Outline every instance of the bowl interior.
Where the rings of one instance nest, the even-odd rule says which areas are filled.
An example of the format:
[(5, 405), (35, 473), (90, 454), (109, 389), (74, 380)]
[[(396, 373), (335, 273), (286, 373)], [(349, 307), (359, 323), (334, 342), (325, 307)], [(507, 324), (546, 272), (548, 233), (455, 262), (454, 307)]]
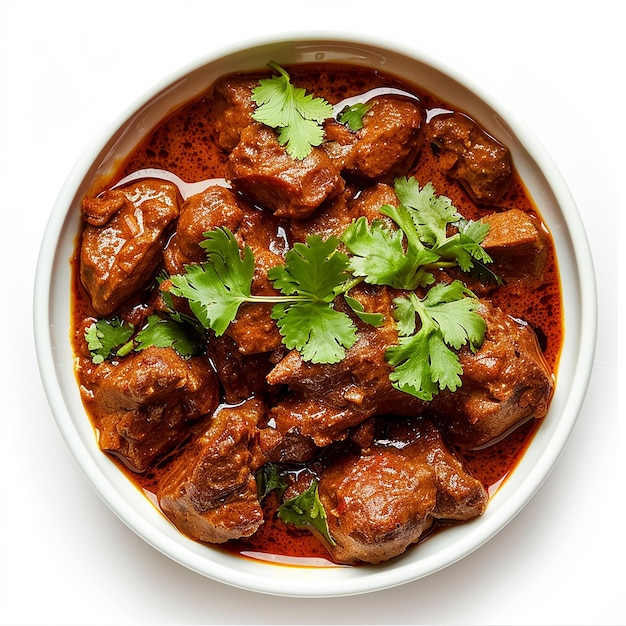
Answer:
[[(174, 560), (206, 576), (241, 588), (272, 594), (315, 597), (347, 595), (386, 588), (426, 576), (466, 556), (498, 532), (528, 502), (550, 472), (574, 426), (589, 379), (595, 343), (595, 282), (586, 236), (572, 197), (550, 158), (524, 126), (505, 113), (477, 88), (431, 59), (384, 45), (368, 44), (347, 40), (312, 39), (304, 41), (260, 42), (244, 49), (229, 49), (184, 69), (149, 93), (95, 140), (70, 174), (55, 205), (41, 247), (35, 287), (35, 337), (41, 375), (52, 411), (68, 446), (95, 490), (118, 516), (143, 539)], [(472, 522), (440, 532), (406, 554), (380, 566), (327, 568), (274, 565), (233, 555), (190, 541), (173, 528), (97, 447), (92, 427), (83, 409), (73, 368), (74, 362), (70, 339), (70, 263), (79, 226), (80, 201), (98, 176), (106, 176), (167, 113), (205, 90), (217, 77), (230, 72), (264, 67), (270, 59), (280, 64), (334, 60), (374, 66), (417, 84), (472, 115), (483, 127), (509, 147), (515, 165), (554, 238), (561, 275), (565, 324), (565, 337), (554, 398), (547, 417), (518, 467), (493, 497), (485, 514)]]

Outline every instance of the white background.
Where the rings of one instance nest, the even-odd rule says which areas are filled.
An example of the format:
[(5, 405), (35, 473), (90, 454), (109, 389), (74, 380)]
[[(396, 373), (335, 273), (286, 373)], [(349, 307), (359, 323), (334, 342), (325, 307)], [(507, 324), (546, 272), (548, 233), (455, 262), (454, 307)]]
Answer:
[[(396, 2), (309, 1), (131, 2), (31, 2), (24, 0), (3, 5), (3, 183), (0, 197), (1, 225), (1, 435), (0, 620), (5, 624), (246, 624), (250, 623), (571, 624), (617, 624), (626, 622), (624, 429), (619, 410), (625, 377), (618, 372), (619, 288), (623, 278), (618, 258), (624, 224), (626, 12), (622, 1)], [(599, 297), (599, 332), (596, 362), (584, 407), (567, 447), (551, 476), (527, 507), (494, 539), (464, 560), (432, 576), (397, 588), (360, 597), (327, 599), (282, 599), (241, 591), (198, 576), (157, 553), (123, 525), (88, 486), (58, 432), (41, 387), (33, 347), (31, 305), (36, 258), (48, 215), (64, 180), (91, 138), (153, 84), (212, 48), (262, 35), (314, 29), (386, 37), (442, 59), (477, 83), (528, 124), (553, 157), (573, 193), (586, 226), (596, 265)]]

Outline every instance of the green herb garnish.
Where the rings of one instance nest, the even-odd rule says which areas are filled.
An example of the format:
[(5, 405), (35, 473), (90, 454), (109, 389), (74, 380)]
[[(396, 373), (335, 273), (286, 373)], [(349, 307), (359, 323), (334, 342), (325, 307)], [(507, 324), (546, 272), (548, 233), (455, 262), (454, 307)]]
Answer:
[(337, 120), (342, 124), (346, 125), (351, 131), (359, 131), (363, 126), (363, 117), (371, 107), (371, 104), (365, 103), (355, 103), (355, 104), (347, 106), (339, 113)]
[(172, 347), (181, 357), (188, 358), (202, 351), (202, 339), (192, 325), (165, 315), (151, 314), (147, 319), (145, 326), (133, 337), (135, 333), (135, 328), (133, 324), (121, 321), (115, 318), (111, 320), (101, 319), (93, 323), (85, 329), (85, 338), (92, 357), (92, 362), (96, 365), (108, 359), (124, 357), (132, 351), (140, 351), (150, 346), (161, 347)]
[(180, 356), (187, 358), (199, 353), (202, 349), (200, 338), (189, 326), (178, 322), (171, 318), (153, 314), (148, 317), (146, 325), (139, 331), (134, 339), (135, 343), (134, 351), (140, 351), (150, 346), (161, 347), (173, 347)]
[[(333, 306), (340, 295), (358, 318), (375, 327), (384, 322), (382, 314), (365, 311), (359, 301), (349, 295), (350, 289), (361, 281), (412, 292), (419, 288), (429, 289), (422, 300), (414, 293), (394, 301), (393, 315), (398, 325), (399, 343), (387, 350), (386, 357), (393, 370), (390, 380), (399, 390), (428, 400), (441, 389), (458, 389), (462, 372), (457, 351), (466, 344), (474, 351), (482, 344), (486, 325), (477, 311), (480, 301), (460, 282), (435, 284), (435, 268), (457, 267), (467, 272), (477, 264), (481, 267), (492, 261), (480, 245), (490, 226), (465, 220), (446, 197), (436, 195), (431, 183), (421, 188), (414, 178), (396, 180), (395, 189), (400, 202), (397, 207), (386, 205), (380, 208), (380, 213), (392, 219), (397, 228), (379, 218), (368, 223), (364, 216), (353, 222), (339, 238), (333, 236), (325, 240), (317, 235), (308, 236), (305, 243), (296, 243), (286, 255), (284, 264), (271, 268), (267, 275), (281, 295), (273, 296), (250, 295), (254, 269), (254, 254), (248, 246), (241, 250), (233, 234), (225, 227), (206, 233), (201, 245), (207, 252), (207, 262), (186, 266), (185, 273), (171, 277), (171, 294), (188, 299), (191, 309), (203, 327), (219, 335), (224, 333), (244, 303), (272, 303), (271, 316), (276, 322), (285, 346), (299, 351), (304, 361), (333, 364), (341, 361), (358, 337), (353, 318)], [(345, 245), (350, 255), (339, 250), (340, 242)]]
[(133, 347), (132, 342), (128, 343), (135, 330), (133, 325), (116, 319), (108, 320), (102, 319), (93, 323), (85, 329), (84, 336), (92, 356), (92, 360), (94, 364), (99, 364), (109, 358), (123, 356), (131, 351)]
[[(397, 298), (394, 302), (395, 306), (394, 315), (398, 323), (399, 345), (390, 347), (386, 351), (387, 361), (395, 368), (390, 375), (391, 382), (398, 389), (429, 402), (439, 390), (448, 389), (453, 392), (462, 384), (460, 377), (462, 370), (456, 350), (468, 343), (474, 352), (482, 343), (486, 326), (485, 321), (476, 311), (480, 303), (459, 280), (448, 284), (440, 283), (432, 287), (422, 300), (413, 292), (407, 297)], [(417, 331), (416, 316), (421, 322)]]
[(269, 462), (264, 465), (256, 472), (255, 477), (257, 485), (257, 494), (260, 501), (262, 500), (274, 490), (281, 498), (287, 486), (287, 482), (276, 464)]
[(316, 97), (306, 93), (305, 89), (293, 86), (288, 73), (275, 62), (271, 61), (267, 65), (279, 74), (267, 79), (261, 79), (258, 86), (252, 90), (252, 100), (258, 105), (252, 116), (255, 120), (276, 130), (279, 142), (294, 159), (304, 159), (311, 151), (314, 146), (319, 146), (324, 138), (323, 121), (333, 115), (332, 106), (322, 98)]
[(319, 499), (317, 481), (313, 481), (309, 488), (297, 496), (287, 501), (280, 505), (277, 511), (279, 518), (288, 523), (301, 528), (312, 527), (318, 531), (331, 546), (337, 544), (332, 538), (328, 527), (327, 518), (325, 510)]
[(336, 296), (348, 290), (352, 285), (347, 256), (337, 250), (339, 239), (332, 237), (325, 241), (315, 235), (309, 236), (304, 244), (298, 243), (286, 254), (285, 264), (272, 268), (268, 273), (268, 277), (283, 296), (251, 296), (251, 286), (254, 270), (254, 259), (252, 251), (247, 245), (241, 253), (233, 234), (226, 227), (205, 233), (206, 239), (201, 244), (207, 251), (207, 263), (186, 266), (185, 274), (171, 276), (171, 294), (187, 298), (191, 309), (205, 328), (213, 330), (218, 335), (223, 334), (243, 303), (273, 303), (272, 315), (287, 347), (301, 351), (303, 359), (317, 363), (332, 363), (340, 361), (356, 340), (356, 327), (348, 315), (334, 309), (333, 302)]

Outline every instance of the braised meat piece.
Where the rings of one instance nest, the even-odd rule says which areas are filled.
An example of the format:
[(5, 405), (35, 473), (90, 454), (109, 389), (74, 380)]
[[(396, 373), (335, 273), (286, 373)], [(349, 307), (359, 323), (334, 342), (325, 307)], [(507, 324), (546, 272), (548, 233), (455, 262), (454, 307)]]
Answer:
[(250, 355), (244, 355), (237, 349), (237, 345), (232, 338), (225, 334), (218, 337), (213, 336), (207, 343), (207, 352), (216, 370), (217, 375), (221, 383), (226, 402), (236, 404), (252, 396), (262, 396), (266, 391), (267, 387), (265, 377), (272, 366), (266, 353), (257, 353)]
[(447, 175), (459, 181), (474, 200), (480, 204), (495, 204), (510, 187), (512, 180), (512, 172), (510, 154), (507, 148), (495, 140), (466, 115), (456, 112), (436, 115), (426, 127), (426, 136), (439, 153), (439, 168)]
[[(252, 208), (240, 197), (229, 189), (215, 185), (198, 194), (191, 196), (182, 206), (176, 229), (164, 253), (165, 268), (171, 274), (183, 273), (185, 264), (206, 262), (206, 250), (199, 245), (205, 238), (203, 234), (218, 227), (228, 228), (238, 240), (241, 248), (248, 246), (252, 249), (255, 259), (255, 269), (251, 290), (254, 295), (274, 295), (278, 293), (272, 286), (267, 277), (269, 268), (284, 262), (283, 254), (286, 244), (278, 219), (267, 213)], [(227, 334), (235, 340), (238, 350), (245, 354), (252, 354), (270, 351), (281, 345), (281, 338), (275, 323), (270, 317), (271, 305), (246, 306), (242, 305), (236, 320), (228, 327)]]
[(371, 107), (363, 117), (363, 126), (356, 134), (356, 139), (345, 165), (345, 175), (361, 180), (387, 182), (392, 182), (398, 176), (405, 175), (414, 163), (423, 144), (422, 126), (424, 119), (424, 112), (419, 104), (413, 101), (390, 97), (379, 97), (369, 103)]
[(530, 215), (519, 209), (512, 209), (486, 216), (481, 219), (490, 224), (490, 230), (481, 245), (490, 255), (494, 262), (494, 268), (500, 277), (506, 280), (516, 279), (531, 280), (536, 280), (541, 278), (547, 260), (548, 248), (547, 234), (542, 225)]
[[(119, 203), (117, 211), (101, 226), (95, 226), (89, 223), (84, 228), (80, 252), (80, 278), (91, 299), (92, 306), (99, 315), (109, 316), (138, 294), (150, 283), (161, 266), (163, 257), (163, 248), (169, 234), (169, 226), (178, 218), (180, 195), (175, 185), (159, 180), (145, 180), (123, 187), (119, 191), (105, 192), (102, 197), (102, 204)], [(87, 209), (92, 215), (98, 199), (91, 199), (87, 204)], [(124, 199), (120, 198), (120, 192), (124, 195)]]
[(194, 422), (215, 410), (220, 399), (217, 378), (208, 361), (202, 357), (182, 358), (171, 348), (148, 347), (144, 350), (130, 355), (118, 364), (105, 362), (95, 368), (89, 391), (85, 393), (85, 401), (90, 407), (99, 435), (99, 444), (102, 450), (112, 453), (121, 458), (132, 470), (141, 472), (154, 460), (173, 449), (188, 433)]
[(312, 439), (295, 432), (289, 432), (284, 435), (274, 428), (270, 427), (266, 427), (260, 431), (260, 436), (259, 443), (264, 455), (268, 461), (275, 463), (304, 463), (313, 458), (321, 450), (315, 444)]
[(357, 425), (373, 414), (390, 411), (395, 402), (400, 402), (404, 406), (414, 406), (414, 398), (392, 388), (389, 380), (390, 368), (385, 359), (384, 353), (389, 346), (397, 342), (396, 324), (391, 315), (393, 291), (385, 288), (373, 288), (361, 285), (351, 290), (351, 295), (360, 301), (368, 311), (383, 313), (385, 320), (383, 326), (376, 328), (360, 323), (357, 341), (347, 352), (343, 360), (336, 364), (316, 364), (303, 361), (298, 351), (290, 351), (267, 376), (268, 383), (287, 385), (292, 393), (272, 409), (277, 428), (281, 433), (295, 432), (312, 438), (318, 446), (324, 446), (347, 435), (346, 430)]
[(249, 400), (240, 406), (223, 408), (214, 415), (205, 429), (188, 444), (176, 460), (157, 493), (160, 508), (170, 521), (183, 533), (194, 540), (215, 543), (251, 536), (263, 522), (263, 513), (258, 499), (255, 473), (265, 462), (257, 443), (257, 424), (263, 417), (266, 408), (258, 400)]
[(251, 202), (271, 210), (275, 215), (300, 219), (308, 217), (327, 199), (337, 195), (343, 188), (344, 184), (339, 172), (331, 160), (321, 148), (313, 148), (312, 152), (302, 160), (293, 159), (280, 144), (273, 130), (259, 124), (254, 124), (245, 128), (241, 133), (240, 141), (230, 154), (227, 169), (227, 176), (234, 188), (248, 197)]
[(245, 77), (227, 76), (217, 80), (214, 87), (213, 125), (216, 143), (222, 150), (229, 152), (237, 145), (242, 130), (252, 122), (252, 115), (255, 109), (255, 105), (251, 98), (252, 89), (258, 85), (258, 80)]
[(358, 297), (366, 310), (385, 314), (385, 323), (379, 328), (361, 327), (357, 342), (348, 350), (344, 359), (338, 364), (315, 364), (304, 362), (297, 351), (290, 351), (267, 376), (269, 384), (286, 384), (292, 393), (272, 409), (278, 430), (283, 433), (294, 432), (311, 437), (320, 447), (347, 435), (347, 429), (357, 425), (374, 414), (415, 415), (427, 410), (441, 413), (443, 422), (468, 445), (478, 445), (501, 435), (514, 425), (531, 416), (544, 418), (552, 392), (553, 381), (532, 329), (484, 301), (479, 312), (487, 321), (487, 332), (482, 347), (475, 353), (463, 348), (459, 356), (463, 369), (462, 386), (453, 393), (444, 390), (427, 403), (394, 388), (389, 380), (390, 368), (385, 358), (386, 349), (397, 342), (397, 331), (391, 315), (393, 291), (384, 289), (371, 291), (354, 289), (352, 295)]
[(379, 211), (382, 206), (387, 205), (397, 206), (399, 201), (392, 187), (384, 183), (375, 183), (356, 195), (353, 188), (347, 187), (345, 191), (326, 203), (307, 220), (292, 220), (290, 230), (293, 241), (305, 242), (307, 235), (317, 234), (324, 239), (334, 235), (340, 237), (352, 222), (362, 216), (366, 217), (370, 223), (373, 219), (380, 219), (387, 222), (392, 230), (397, 226)]
[(227, 188), (217, 185), (208, 187), (205, 191), (189, 197), (182, 205), (175, 232), (170, 240), (164, 253), (165, 269), (171, 274), (183, 273), (184, 265), (191, 263), (199, 263), (206, 260), (206, 251), (199, 245), (204, 239), (204, 233), (219, 227), (228, 228), (231, 232), (235, 232), (243, 220), (244, 214), (236, 194)]
[(415, 419), (389, 425), (374, 444), (360, 453), (344, 454), (323, 472), (319, 485), (319, 497), (326, 511), (330, 535), (337, 544), (328, 548), (336, 562), (350, 564), (361, 562), (378, 563), (388, 560), (404, 552), (408, 546), (418, 541), (435, 520), (467, 521), (482, 514), (487, 505), (488, 495), (484, 487), (467, 472), (457, 458), (447, 449), (437, 428), (427, 421)]
[(81, 207), (83, 216), (86, 222), (93, 226), (101, 227), (105, 225), (114, 214), (124, 207), (128, 200), (125, 194), (120, 189), (108, 190), (102, 197), (93, 197), (87, 196), (82, 199)]
[(465, 348), (460, 351), (460, 360), (463, 366), (462, 386), (453, 393), (445, 391), (437, 395), (432, 402), (432, 408), (442, 415), (442, 422), (453, 435), (456, 444), (466, 447), (475, 447), (492, 441), (528, 418), (545, 418), (553, 392), (554, 380), (542, 354), (534, 331), (526, 324), (507, 315), (501, 309), (485, 304), (479, 312), (487, 321), (487, 328), (483, 344), (475, 355)]

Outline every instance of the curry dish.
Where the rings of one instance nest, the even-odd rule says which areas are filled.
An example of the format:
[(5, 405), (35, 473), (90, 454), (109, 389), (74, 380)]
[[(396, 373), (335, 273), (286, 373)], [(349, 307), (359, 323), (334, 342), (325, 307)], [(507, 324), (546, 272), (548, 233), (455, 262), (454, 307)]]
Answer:
[[(99, 180), (82, 203), (82, 224), (74, 261), (73, 335), (78, 383), (100, 447), (182, 533), (194, 540), (267, 560), (316, 557), (337, 564), (381, 563), (450, 525), (468, 522), (485, 512), (490, 496), (514, 468), (549, 409), (562, 341), (561, 299), (557, 264), (550, 234), (518, 175), (508, 149), (468, 115), (420, 88), (370, 68), (328, 63), (281, 66), (271, 63), (259, 72), (223, 76), (202, 95), (164, 118), (107, 181)], [(206, 182), (191, 189), (185, 183)]]

